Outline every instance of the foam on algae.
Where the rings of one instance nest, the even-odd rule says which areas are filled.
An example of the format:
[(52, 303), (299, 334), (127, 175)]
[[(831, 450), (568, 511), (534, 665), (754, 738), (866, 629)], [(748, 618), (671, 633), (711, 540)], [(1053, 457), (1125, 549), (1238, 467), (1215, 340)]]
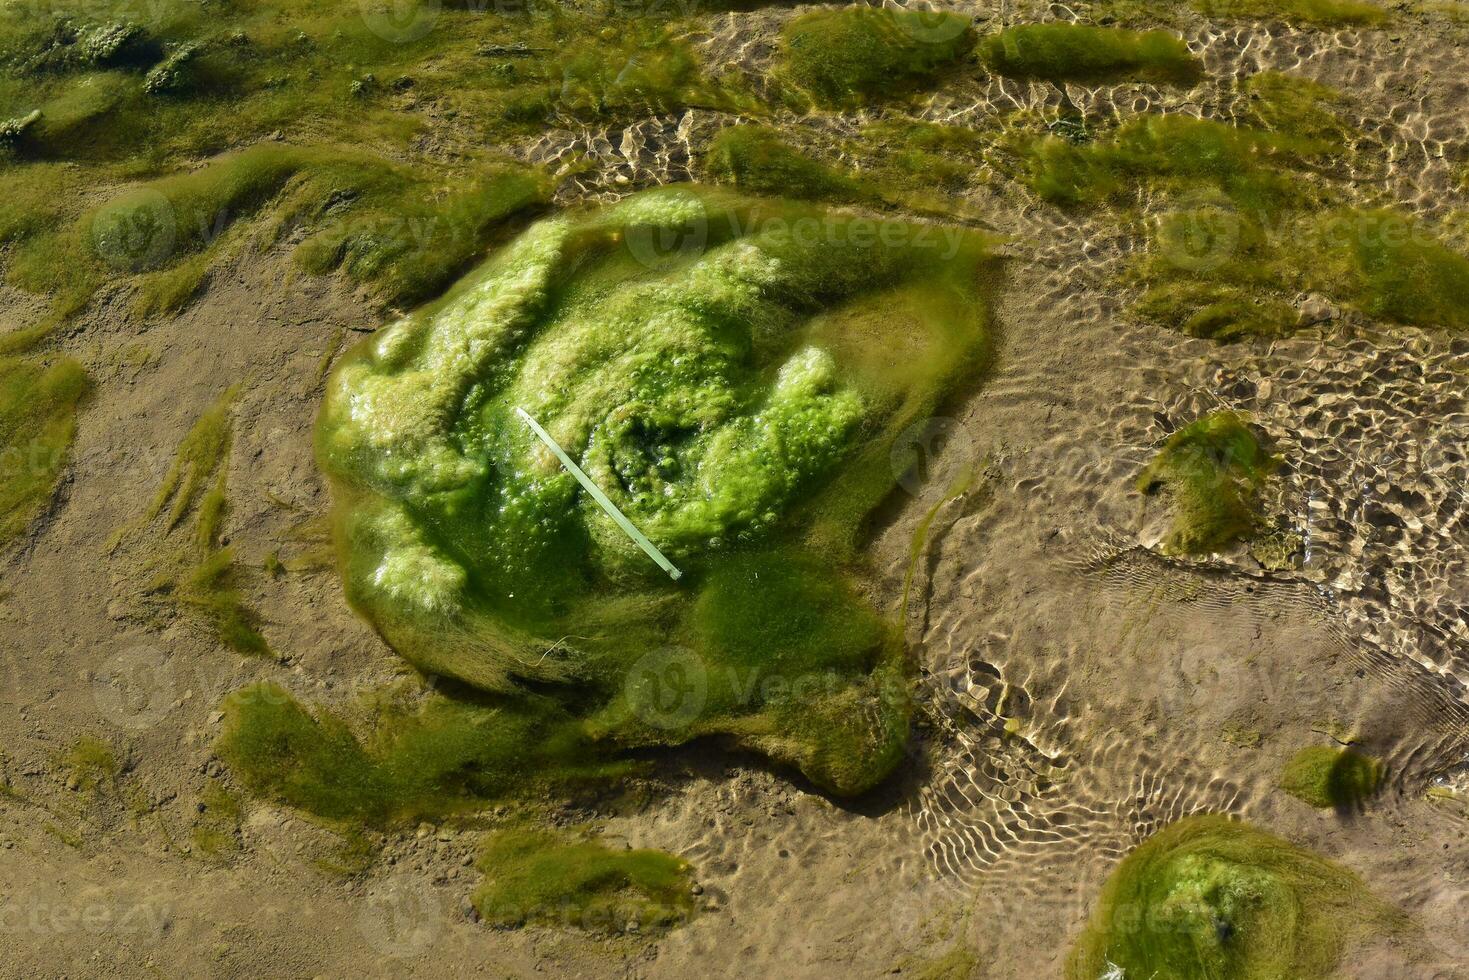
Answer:
[[(867, 599), (862, 525), (896, 485), (893, 443), (982, 365), (988, 336), (987, 285), (993, 267), (985, 236), (950, 227), (885, 221), (705, 188), (684, 187), (637, 194), (612, 207), (542, 220), (462, 281), (445, 298), (393, 324), (346, 358), (330, 382), (319, 425), (318, 456), (334, 485), (343, 568), (351, 601), (417, 667), (492, 691), (515, 692), (530, 682), (574, 704), (595, 737), (622, 746), (666, 745), (720, 733), (787, 763), (833, 793), (860, 793), (887, 775), (903, 755), (910, 712), (908, 669), (896, 630)], [(589, 496), (515, 413), (528, 411), (685, 577), (673, 583)]]

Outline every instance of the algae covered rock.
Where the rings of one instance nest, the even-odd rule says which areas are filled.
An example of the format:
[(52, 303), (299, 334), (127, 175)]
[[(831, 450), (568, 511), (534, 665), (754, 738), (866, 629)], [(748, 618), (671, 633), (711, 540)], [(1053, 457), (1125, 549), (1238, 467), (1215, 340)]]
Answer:
[(1333, 974), (1344, 953), (1362, 939), (1408, 928), (1405, 916), (1375, 899), (1355, 874), (1276, 837), (1220, 815), (1190, 817), (1165, 828), (1138, 846), (1116, 869), (1104, 889), (1093, 918), (1072, 951), (1066, 975), (1073, 980), (1166, 977), (1176, 980), (1311, 980)]
[[(792, 765), (834, 793), (859, 793), (887, 774), (902, 756), (910, 711), (906, 662), (895, 631), (864, 596), (863, 521), (894, 489), (892, 446), (984, 358), (986, 239), (959, 229), (881, 221), (697, 187), (643, 193), (602, 210), (537, 223), (437, 302), (390, 326), (351, 355), (332, 377), (319, 424), (318, 456), (334, 484), (348, 597), (398, 651), (422, 670), (500, 692), (535, 683), (576, 701), (590, 733), (623, 746), (674, 744), (722, 733)], [(671, 580), (517, 414), (533, 417), (619, 511), (683, 574)]]
[(1373, 795), (1379, 787), (1383, 776), (1382, 766), (1376, 760), (1350, 749), (1327, 746), (1311, 746), (1301, 750), (1286, 764), (1279, 781), (1280, 788), (1311, 806), (1321, 809), (1346, 809), (1358, 806)]
[(1247, 538), (1260, 526), (1259, 498), (1266, 479), (1280, 463), (1265, 448), (1242, 416), (1226, 409), (1209, 414), (1173, 433), (1136, 481), (1138, 490), (1150, 494), (1166, 488), (1174, 514), (1171, 527), (1162, 544), (1168, 554), (1204, 554), (1219, 550), (1243, 538)]

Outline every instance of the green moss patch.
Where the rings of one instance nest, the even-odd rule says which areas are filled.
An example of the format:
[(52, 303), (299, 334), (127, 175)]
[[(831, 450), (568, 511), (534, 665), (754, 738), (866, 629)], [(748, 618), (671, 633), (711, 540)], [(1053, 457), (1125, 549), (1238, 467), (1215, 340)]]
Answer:
[(1177, 554), (1206, 554), (1250, 536), (1260, 524), (1259, 495), (1266, 478), (1278, 465), (1243, 419), (1235, 412), (1221, 411), (1205, 416), (1172, 434), (1137, 480), (1138, 489), (1148, 494), (1167, 489), (1173, 511), (1173, 524), (1163, 543), (1164, 551)]
[(1422, 223), (1397, 210), (1334, 208), (1342, 193), (1329, 175), (1338, 157), (1348, 152), (1355, 134), (1340, 118), (1341, 94), (1311, 81), (1271, 72), (1248, 77), (1241, 86), (1240, 126), (1182, 116), (1146, 115), (1128, 119), (1103, 139), (1011, 136), (1018, 175), (1040, 198), (1065, 207), (1130, 208), (1163, 199), (1175, 206), (1145, 224), (1153, 247), (1132, 265), (1125, 278), (1143, 287), (1134, 311), (1144, 318), (1194, 335), (1223, 341), (1286, 334), (1308, 323), (1293, 304), (1300, 293), (1318, 292), (1375, 318), (1421, 326), (1463, 329), (1469, 322), (1469, 260)]
[[(544, 177), (483, 149), (533, 139), (550, 127), (610, 124), (694, 105), (734, 111), (752, 107), (737, 85), (708, 78), (676, 19), (655, 13), (630, 20), (617, 11), (540, 4), (501, 13), (462, 3), (393, 8), (396, 15), (303, 2), (214, 4), (205, 12), (191, 0), (163, 0), (104, 21), (83, 10), (65, 18), (38, 17), (35, 11), (0, 10), (0, 153), (6, 161), (8, 199), (0, 204), (0, 244), (8, 245), (5, 274), (11, 285), (52, 297), (57, 320), (84, 310), (100, 287), (124, 282), (136, 288), (135, 309), (143, 316), (175, 313), (199, 294), (211, 271), (264, 226), (296, 231), (307, 241), (298, 258), (312, 272), (339, 270), (371, 286), (387, 304), (409, 306), (431, 298), (484, 252), (507, 218), (545, 202), (550, 192)], [(107, 186), (128, 188), (109, 201), (96, 193)]]
[(981, 40), (978, 49), (982, 60), (990, 70), (1005, 76), (1056, 81), (1111, 82), (1130, 79), (1188, 85), (1202, 77), (1202, 66), (1179, 36), (1166, 31), (1138, 31), (1062, 23), (1013, 26)]
[(856, 6), (805, 13), (787, 23), (781, 33), (780, 77), (823, 106), (850, 107), (931, 87), (961, 62), (973, 48), (974, 36), (968, 19), (957, 14)]
[(1390, 17), (1389, 12), (1381, 6), (1361, 0), (1195, 0), (1194, 6), (1207, 16), (1217, 18), (1271, 19), (1322, 27), (1370, 27), (1382, 24)]
[[(536, 681), (584, 699), (598, 736), (625, 746), (678, 744), (703, 734), (726, 734), (792, 765), (832, 792), (858, 793), (888, 773), (901, 754), (909, 711), (903, 653), (893, 632), (866, 613), (861, 532), (866, 516), (895, 488), (891, 442), (982, 362), (986, 348), (986, 239), (954, 228), (887, 222), (686, 186), (634, 196), (612, 208), (539, 223), (441, 300), (394, 325), (344, 359), (330, 382), (319, 428), (319, 459), (334, 482), (349, 598), (419, 668), (498, 692)], [(672, 582), (578, 485), (514, 412), (521, 407), (540, 422), (627, 518), (684, 574)], [(809, 604), (808, 625), (787, 632), (770, 619)]]
[(1315, 243), (1325, 262), (1311, 269), (1313, 281), (1372, 316), (1398, 322), (1469, 330), (1469, 257), (1447, 247), (1420, 222), (1403, 213), (1385, 210), (1339, 212), (1315, 225)]
[(115, 789), (117, 780), (122, 770), (111, 745), (97, 737), (87, 736), (77, 740), (60, 758), (61, 767), (67, 775), (68, 788), (94, 795)]
[(704, 165), (712, 177), (748, 193), (786, 197), (803, 200), (858, 201), (879, 196), (876, 191), (847, 173), (813, 159), (792, 147), (789, 138), (777, 130), (763, 126), (741, 125), (726, 128), (711, 142), (705, 154)]
[(320, 709), (313, 713), (277, 684), (258, 684), (233, 693), (224, 703), (225, 721), (215, 749), (250, 793), (296, 807), (325, 821), (357, 826), (386, 827), (474, 811), (496, 800), (532, 798), (550, 789), (560, 791), (628, 774), (628, 763), (608, 761), (558, 705), (539, 698), (479, 702), (434, 696), (417, 700), (392, 692), (342, 712)]
[(239, 387), (232, 387), (198, 418), (181, 443), (173, 462), (148, 508), (138, 519), (120, 528), (108, 544), (110, 554), (127, 542), (138, 564), (134, 577), (142, 586), (133, 599), (145, 621), (181, 613), (198, 620), (224, 647), (243, 654), (269, 657), (273, 653), (261, 630), (260, 618), (239, 593), (241, 571), (231, 547), (221, 545), (223, 521), (227, 512), (228, 465), (232, 441), (232, 414)]
[(1313, 746), (1301, 750), (1287, 763), (1280, 776), (1279, 785), (1282, 790), (1316, 808), (1352, 809), (1359, 806), (1373, 795), (1380, 786), (1383, 774), (1380, 763), (1351, 749), (1323, 746)]
[(87, 375), (78, 363), (64, 358), (48, 366), (31, 359), (0, 357), (0, 546), (25, 533), (53, 495), (75, 436), (77, 410), (88, 389)]
[(1096, 980), (1105, 976), (1146, 977), (1206, 977), (1218, 980), (1269, 980), (1283, 976), (1308, 980), (1335, 975), (1341, 960), (1357, 941), (1408, 929), (1406, 917), (1374, 898), (1357, 876), (1282, 839), (1219, 815), (1190, 817), (1164, 828), (1137, 847), (1115, 870), (1099, 898), (1096, 911), (1068, 960), (1067, 975), (1072, 980)]
[(472, 900), (481, 917), (493, 925), (514, 926), (529, 924), (571, 926), (602, 932), (638, 931), (674, 925), (693, 916), (689, 864), (662, 851), (613, 849), (595, 840), (547, 830), (524, 828), (502, 831), (485, 840), (476, 867), (487, 876), (475, 893)]

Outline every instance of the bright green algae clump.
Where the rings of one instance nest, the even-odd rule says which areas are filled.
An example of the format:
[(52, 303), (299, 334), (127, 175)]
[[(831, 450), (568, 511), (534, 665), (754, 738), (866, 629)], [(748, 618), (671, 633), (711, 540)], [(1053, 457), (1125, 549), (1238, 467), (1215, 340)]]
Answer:
[(1172, 434), (1137, 480), (1138, 489), (1149, 494), (1163, 487), (1170, 493), (1174, 516), (1172, 528), (1162, 544), (1169, 553), (1199, 554), (1215, 551), (1253, 533), (1259, 523), (1258, 497), (1265, 480), (1279, 462), (1264, 449), (1246, 422), (1234, 412), (1222, 411), (1205, 416)]
[(641, 928), (673, 925), (692, 916), (690, 866), (685, 861), (657, 850), (614, 850), (592, 839), (577, 839), (562, 833), (531, 828), (505, 830), (489, 838), (482, 847), (477, 866), (487, 877), (472, 897), (476, 910), (489, 923), (514, 927), (528, 923), (572, 925), (599, 931), (622, 931), (634, 922)]
[(1183, 40), (1170, 32), (1158, 30), (1144, 32), (1063, 23), (1019, 25), (982, 39), (979, 46), (980, 57), (993, 72), (1012, 77), (1093, 82), (1129, 79), (1188, 84), (1202, 77), (1202, 65), (1192, 56)]
[(848, 107), (933, 86), (945, 72), (952, 70), (973, 48), (974, 38), (969, 19), (952, 13), (858, 6), (814, 11), (795, 18), (782, 29), (780, 75), (819, 103), (831, 106)]
[[(591, 732), (625, 746), (669, 744), (720, 732), (791, 764), (832, 792), (859, 793), (890, 771), (902, 754), (910, 712), (901, 644), (862, 598), (861, 524), (894, 487), (891, 444), (983, 360), (988, 322), (980, 272), (988, 265), (984, 238), (951, 228), (887, 223), (705, 189), (678, 189), (640, 194), (600, 213), (542, 221), (462, 282), (449, 296), (390, 327), (346, 360), (331, 382), (319, 425), (319, 459), (335, 482), (349, 596), (401, 653), (421, 669), (501, 692), (544, 681), (581, 700)], [(515, 408), (526, 409), (685, 576), (672, 583), (588, 496), (516, 416)]]
[(1097, 911), (1071, 954), (1066, 975), (1072, 980), (1101, 980), (1105, 977), (1229, 980), (1312, 980), (1332, 975), (1343, 954), (1358, 940), (1405, 928), (1407, 919), (1372, 896), (1356, 875), (1274, 836), (1218, 815), (1191, 817), (1166, 827), (1139, 846), (1118, 866), (1100, 896)]
[(1293, 757), (1283, 770), (1279, 781), (1280, 789), (1318, 809), (1355, 807), (1371, 797), (1379, 787), (1382, 777), (1382, 766), (1375, 760), (1352, 750), (1325, 746), (1314, 746), (1303, 749)]

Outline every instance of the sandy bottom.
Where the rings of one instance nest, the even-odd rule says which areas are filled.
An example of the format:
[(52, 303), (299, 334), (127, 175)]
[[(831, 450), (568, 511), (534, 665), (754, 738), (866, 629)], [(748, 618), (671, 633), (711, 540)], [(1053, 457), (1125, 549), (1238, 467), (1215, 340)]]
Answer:
[[(1469, 460), (1468, 344), (1439, 333), (1379, 329), (1348, 314), (1286, 343), (1218, 347), (1127, 321), (1107, 283), (1128, 245), (1103, 226), (1059, 225), (998, 192), (977, 196), (990, 225), (1013, 236), (994, 367), (933, 426), (931, 472), (879, 536), (884, 601), (896, 612), (919, 519), (938, 506), (917, 570), (905, 630), (922, 667), (926, 717), (903, 777), (860, 805), (841, 806), (753, 760), (701, 746), (662, 763), (652, 804), (607, 811), (608, 837), (682, 853), (697, 866), (704, 911), (667, 937), (601, 940), (562, 930), (489, 931), (467, 912), (477, 834), (426, 827), (391, 840), (368, 873), (345, 879), (319, 870), (341, 843), (286, 811), (251, 805), (239, 854), (219, 865), (187, 852), (223, 695), (247, 682), (272, 678), (311, 702), (345, 698), (399, 675), (401, 663), (346, 606), (333, 570), (317, 566), (256, 583), (250, 594), (286, 664), (239, 660), (179, 623), (146, 627), (128, 617), (132, 556), (102, 546), (150, 498), (185, 431), (226, 386), (245, 378), (230, 473), (232, 543), (248, 561), (305, 554), (329, 500), (310, 455), (321, 359), (380, 323), (363, 298), (324, 281), (293, 278), (282, 254), (247, 255), (219, 274), (193, 309), (139, 332), (115, 309), (92, 312), (67, 344), (98, 382), (80, 427), (74, 464), (48, 518), (0, 571), (0, 737), (5, 775), (24, 797), (0, 802), (0, 977), (465, 975), (867, 977), (911, 972), (962, 944), (985, 978), (1055, 977), (1103, 879), (1126, 851), (1165, 823), (1202, 810), (1238, 814), (1356, 870), (1379, 895), (1418, 917), (1423, 935), (1353, 952), (1344, 975), (1367, 978), (1469, 977), (1469, 815), (1426, 791), (1469, 783)], [(1192, 37), (1214, 71), (1284, 67), (1348, 88), (1363, 119), (1378, 119), (1389, 163), (1372, 178), (1428, 215), (1466, 203), (1447, 194), (1442, 149), (1469, 131), (1459, 42), (1400, 35), (1396, 41), (1259, 29)], [(1167, 432), (1220, 405), (1250, 411), (1291, 463), (1271, 508), (1308, 534), (1310, 556), (1301, 570), (1269, 576), (1241, 555), (1188, 564), (1159, 556), (1160, 514), (1132, 489), (1132, 478)], [(697, 112), (612, 134), (548, 135), (541, 157), (589, 150), (605, 164), (576, 194), (597, 197), (685, 175), (686, 149), (713, 121)], [(1274, 788), (1276, 773), (1299, 747), (1348, 736), (1389, 766), (1388, 786), (1362, 813), (1318, 813)], [(121, 794), (94, 806), (66, 788), (55, 758), (79, 737), (96, 733), (129, 748)], [(936, 99), (928, 115), (960, 122), (1006, 104), (1045, 103), (1054, 93), (996, 83)], [(705, 43), (734, 60), (766, 57), (756, 41), (715, 30)], [(37, 313), (32, 298), (0, 292), (0, 308), (20, 323)], [(1075, 91), (1077, 104), (1138, 107), (1116, 92)], [(944, 500), (952, 476), (972, 465), (980, 476), (962, 497)]]

